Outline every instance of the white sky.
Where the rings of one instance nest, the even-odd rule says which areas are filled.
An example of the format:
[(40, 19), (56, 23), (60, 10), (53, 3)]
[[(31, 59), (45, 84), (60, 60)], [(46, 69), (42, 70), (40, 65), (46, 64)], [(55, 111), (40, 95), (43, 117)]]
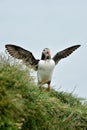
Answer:
[(47, 47), (51, 49), (52, 56), (58, 51), (62, 50), (70, 46), (77, 44), (81, 44), (82, 46), (77, 50), (69, 57), (65, 59), (60, 61), (60, 63), (56, 66), (53, 77), (52, 86), (57, 89), (61, 91), (66, 91), (71, 92), (76, 87), (74, 94), (76, 94), (79, 96), (83, 97), (87, 97), (87, 0), (13, 0), (15, 1), (9, 0), (0, 0), (0, 52), (4, 51), (4, 45), (10, 43), (18, 45), (23, 47), (33, 52), (34, 56), (36, 56), (36, 58), (40, 58), (41, 53), (43, 49), (43, 48)]

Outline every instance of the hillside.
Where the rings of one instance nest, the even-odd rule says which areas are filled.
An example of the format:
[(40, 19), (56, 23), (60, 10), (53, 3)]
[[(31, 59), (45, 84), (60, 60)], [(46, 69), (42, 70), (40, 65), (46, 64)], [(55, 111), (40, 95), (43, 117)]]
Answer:
[(81, 99), (75, 96), (71, 93), (61, 92), (56, 91), (52, 88), (50, 92), (44, 92), (43, 89), (45, 88), (39, 89), (39, 86), (36, 86), (33, 79), (30, 75), (29, 70), (29, 68), (23, 68), (22, 64), (15, 63), (11, 65), (10, 64), (10, 60), (5, 57), (1, 55), (0, 56), (0, 130), (49, 130), (86, 130), (87, 128), (87, 105), (81, 103)]

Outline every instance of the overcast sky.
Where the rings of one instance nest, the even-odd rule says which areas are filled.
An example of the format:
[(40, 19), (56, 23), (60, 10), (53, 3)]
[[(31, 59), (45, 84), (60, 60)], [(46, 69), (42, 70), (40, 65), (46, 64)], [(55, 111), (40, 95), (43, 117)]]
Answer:
[(52, 86), (60, 91), (63, 91), (72, 92), (75, 87), (75, 89), (74, 94), (78, 95), (80, 97), (87, 97), (87, 0), (13, 0), (0, 0), (0, 52), (4, 51), (4, 45), (9, 43), (11, 44), (15, 44), (23, 47), (33, 52), (33, 53), (36, 58), (40, 58), (43, 48), (47, 47), (51, 49), (52, 56), (57, 52), (75, 44), (81, 44), (82, 46), (72, 54), (72, 55), (65, 59), (60, 61), (58, 65), (56, 67), (53, 75)]

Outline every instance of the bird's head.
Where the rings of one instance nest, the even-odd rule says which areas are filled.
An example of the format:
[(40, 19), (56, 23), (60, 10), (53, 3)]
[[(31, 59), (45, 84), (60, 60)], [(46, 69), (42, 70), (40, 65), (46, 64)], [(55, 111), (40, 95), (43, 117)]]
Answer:
[(41, 57), (41, 60), (51, 59), (51, 55), (50, 50), (49, 48), (44, 48), (46, 49), (43, 49)]

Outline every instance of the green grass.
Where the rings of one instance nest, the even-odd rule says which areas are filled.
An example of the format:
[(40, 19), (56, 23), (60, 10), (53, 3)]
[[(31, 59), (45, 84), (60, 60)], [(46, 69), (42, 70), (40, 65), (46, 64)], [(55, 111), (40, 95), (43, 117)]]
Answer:
[(5, 58), (4, 56), (0, 56), (0, 130), (49, 130), (86, 130), (87, 128), (87, 105), (81, 103), (81, 99), (75, 96), (71, 93), (61, 92), (59, 92), (53, 89), (52, 88), (50, 92), (45, 92), (35, 85), (34, 80), (30, 75), (30, 71), (28, 68), (24, 69), (23, 66), (17, 63), (10, 65), (10, 60)]

